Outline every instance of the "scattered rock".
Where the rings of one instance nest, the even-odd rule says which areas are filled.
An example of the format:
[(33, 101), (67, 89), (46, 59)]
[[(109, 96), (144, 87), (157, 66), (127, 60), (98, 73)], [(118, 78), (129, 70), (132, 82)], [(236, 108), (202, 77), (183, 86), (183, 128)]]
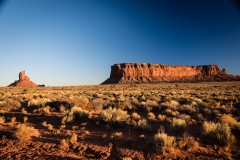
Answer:
[(161, 64), (139, 63), (123, 63), (121, 64), (115, 64), (111, 67), (111, 71), (110, 78), (109, 78), (101, 84), (113, 84), (118, 83), (122, 84), (133, 83), (148, 83), (171, 82), (189, 82), (210, 81), (240, 81), (240, 76), (236, 76), (227, 74), (226, 69), (219, 69), (218, 65), (214, 65), (190, 66), (172, 66)]

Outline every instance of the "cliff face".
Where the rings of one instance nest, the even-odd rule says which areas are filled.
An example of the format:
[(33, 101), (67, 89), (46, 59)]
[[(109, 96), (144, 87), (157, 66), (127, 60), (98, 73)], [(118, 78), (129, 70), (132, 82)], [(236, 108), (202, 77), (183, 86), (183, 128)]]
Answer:
[(121, 64), (115, 64), (111, 67), (111, 71), (110, 78), (109, 78), (101, 84), (124, 83), (150, 83), (155, 82), (153, 83), (162, 82), (184, 82), (205, 81), (212, 81), (235, 80), (240, 80), (239, 76), (228, 75), (225, 69), (221, 70), (217, 65), (213, 65), (191, 66), (171, 66), (160, 64), (138, 63), (123, 63)]
[(19, 80), (15, 80), (13, 83), (8, 86), (11, 87), (15, 87), (13, 86), (18, 87), (34, 87), (38, 86), (38, 85), (31, 81), (30, 82), (30, 78), (29, 77), (25, 75), (25, 71), (23, 71), (19, 73)]

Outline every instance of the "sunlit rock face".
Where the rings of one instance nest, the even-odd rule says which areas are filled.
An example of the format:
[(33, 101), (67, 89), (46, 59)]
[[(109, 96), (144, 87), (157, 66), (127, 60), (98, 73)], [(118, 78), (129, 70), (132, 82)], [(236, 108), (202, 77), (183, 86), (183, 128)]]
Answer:
[(185, 82), (208, 81), (225, 81), (240, 80), (239, 76), (228, 75), (226, 72), (226, 69), (219, 69), (218, 65), (213, 64), (213, 65), (190, 66), (171, 66), (162, 64), (140, 63), (124, 63), (120, 64), (115, 64), (111, 67), (111, 71), (110, 78), (109, 78), (101, 84), (125, 83), (147, 83), (170, 82)]
[(29, 77), (25, 75), (25, 71), (21, 71), (19, 74), (19, 80), (15, 80), (12, 84), (9, 85), (9, 87), (34, 87), (38, 86), (38, 85), (31, 81), (30, 82), (30, 78)]

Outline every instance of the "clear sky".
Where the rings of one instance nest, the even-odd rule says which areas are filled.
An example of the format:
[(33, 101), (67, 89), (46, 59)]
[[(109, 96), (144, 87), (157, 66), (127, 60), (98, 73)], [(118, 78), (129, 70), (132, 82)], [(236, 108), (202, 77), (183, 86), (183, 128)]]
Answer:
[(240, 75), (240, 14), (239, 9), (234, 1), (224, 0), (152, 0), (148, 1), (134, 0), (8, 0), (4, 1), (0, 0), (0, 86), (6, 86), (18, 79), (18, 73), (24, 69), (33, 82), (50, 86), (62, 86), (85, 85), (100, 84), (110, 76), (110, 66), (116, 63), (135, 62), (141, 62), (174, 65), (195, 65), (218, 64), (221, 69), (226, 68), (228, 73), (238, 75)]

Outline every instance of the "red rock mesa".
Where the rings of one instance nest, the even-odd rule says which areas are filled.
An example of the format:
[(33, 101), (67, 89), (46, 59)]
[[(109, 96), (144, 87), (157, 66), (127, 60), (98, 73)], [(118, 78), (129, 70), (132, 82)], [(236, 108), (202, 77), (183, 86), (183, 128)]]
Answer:
[(226, 73), (226, 69), (219, 69), (218, 65), (213, 65), (191, 66), (171, 66), (162, 64), (140, 63), (123, 63), (121, 64), (115, 64), (111, 67), (111, 71), (110, 78), (109, 78), (101, 84), (111, 84), (118, 83), (122, 84), (129, 83), (148, 83), (171, 82), (188, 82), (209, 81), (240, 81), (240, 76), (236, 76), (232, 75)]
[(29, 77), (25, 75), (25, 71), (23, 71), (19, 73), (19, 80), (15, 80), (11, 85), (10, 83), (9, 87), (17, 86), (15, 87), (34, 87), (38, 86), (38, 85), (31, 81), (30, 82), (30, 78)]

